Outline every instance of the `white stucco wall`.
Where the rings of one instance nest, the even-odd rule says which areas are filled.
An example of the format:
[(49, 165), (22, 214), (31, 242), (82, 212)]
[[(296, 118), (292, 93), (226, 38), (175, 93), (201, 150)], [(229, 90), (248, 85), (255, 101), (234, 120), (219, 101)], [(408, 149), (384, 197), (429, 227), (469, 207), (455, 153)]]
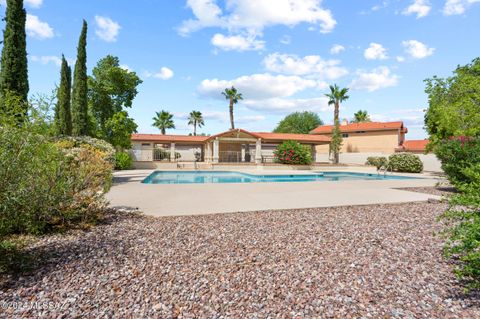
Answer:
[[(382, 156), (387, 157), (392, 154), (386, 153), (340, 153), (340, 163), (347, 164), (351, 164), (364, 165), (368, 157), (373, 156)], [(434, 154), (417, 154), (420, 158), (424, 165), (424, 170), (427, 171), (437, 172), (441, 172), (441, 164)], [(329, 154), (317, 154), (317, 162), (329, 162)]]

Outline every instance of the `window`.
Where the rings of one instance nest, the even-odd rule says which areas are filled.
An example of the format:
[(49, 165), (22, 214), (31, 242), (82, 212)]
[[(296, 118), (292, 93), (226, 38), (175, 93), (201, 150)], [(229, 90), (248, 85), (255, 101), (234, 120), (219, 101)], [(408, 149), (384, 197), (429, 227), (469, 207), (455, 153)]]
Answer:
[(150, 143), (142, 143), (142, 146), (150, 146)]
[(349, 136), (349, 134), (347, 133), (343, 133), (342, 136), (342, 138), (348, 138)]
[(357, 131), (354, 133), (365, 133), (365, 131)]

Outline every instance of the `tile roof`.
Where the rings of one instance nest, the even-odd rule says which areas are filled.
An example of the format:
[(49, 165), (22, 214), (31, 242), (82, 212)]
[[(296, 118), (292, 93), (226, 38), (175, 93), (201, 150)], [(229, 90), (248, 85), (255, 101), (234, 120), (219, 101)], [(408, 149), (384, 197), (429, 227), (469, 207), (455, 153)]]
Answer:
[[(403, 122), (399, 121), (395, 122), (371, 122), (355, 123), (351, 123), (344, 125), (340, 125), (341, 132), (371, 131), (387, 130), (402, 129), (406, 134), (407, 130), (403, 125)], [(326, 134), (331, 133), (334, 126), (332, 125), (322, 125), (311, 131), (311, 134)]]
[[(308, 143), (328, 143), (331, 139), (326, 136), (307, 134), (289, 134), (279, 133), (257, 132), (251, 132), (241, 129), (235, 129), (235, 131), (241, 132), (250, 135), (255, 138), (260, 138), (268, 142), (276, 142), (288, 140), (293, 140)], [(231, 133), (231, 131), (227, 131), (211, 136), (198, 136), (176, 135), (146, 134), (133, 134), (131, 139), (134, 141), (141, 141), (162, 142), (169, 143), (173, 142), (186, 143), (203, 143), (214, 138)]]
[(187, 142), (185, 143), (193, 142), (202, 143), (206, 141), (211, 137), (207, 136), (199, 136), (177, 135), (172, 135), (152, 134), (132, 134), (131, 141), (141, 141), (164, 142)]
[(308, 134), (297, 134), (277, 133), (259, 132), (255, 132), (261, 138), (267, 141), (276, 141), (293, 140), (301, 142), (307, 142), (311, 143), (322, 142), (330, 142), (331, 138), (325, 136)]
[(401, 148), (402, 150), (407, 151), (425, 151), (426, 147), (429, 142), (429, 140), (405, 140)]

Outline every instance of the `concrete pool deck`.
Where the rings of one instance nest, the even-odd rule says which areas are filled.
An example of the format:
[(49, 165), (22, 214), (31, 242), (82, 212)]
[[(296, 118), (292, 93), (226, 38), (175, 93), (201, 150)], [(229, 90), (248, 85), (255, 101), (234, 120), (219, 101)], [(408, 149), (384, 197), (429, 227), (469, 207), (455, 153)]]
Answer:
[[(124, 206), (137, 208), (145, 214), (155, 216), (168, 216), (191, 215), (285, 209), (294, 209), (324, 207), (358, 205), (416, 202), (426, 201), (432, 198), (437, 200), (441, 197), (432, 195), (395, 189), (409, 187), (426, 187), (435, 186), (439, 179), (434, 176), (422, 174), (413, 175), (423, 179), (387, 180), (368, 180), (305, 182), (228, 184), (141, 184), (142, 180), (154, 171), (152, 170), (131, 170), (114, 173), (115, 182), (107, 197), (112, 207)], [(368, 167), (331, 167), (318, 169), (314, 171), (339, 171), (376, 173), (375, 169)], [(307, 174), (313, 171), (273, 171), (251, 170), (235, 170), (253, 174)]]

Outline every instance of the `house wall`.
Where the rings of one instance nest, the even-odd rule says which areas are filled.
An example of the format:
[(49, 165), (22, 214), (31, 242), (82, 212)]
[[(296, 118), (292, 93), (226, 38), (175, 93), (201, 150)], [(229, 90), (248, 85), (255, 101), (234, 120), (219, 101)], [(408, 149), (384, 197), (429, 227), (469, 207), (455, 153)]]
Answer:
[[(346, 133), (349, 137), (344, 137), (341, 152), (346, 153), (372, 152), (379, 153), (393, 153), (399, 145), (400, 139), (403, 139), (403, 134), (399, 135), (399, 130), (388, 130), (386, 131), (374, 131), (362, 133)], [(316, 148), (318, 154), (328, 154), (329, 150), (329, 145), (318, 145)], [(331, 134), (321, 134), (326, 136), (331, 137)]]

